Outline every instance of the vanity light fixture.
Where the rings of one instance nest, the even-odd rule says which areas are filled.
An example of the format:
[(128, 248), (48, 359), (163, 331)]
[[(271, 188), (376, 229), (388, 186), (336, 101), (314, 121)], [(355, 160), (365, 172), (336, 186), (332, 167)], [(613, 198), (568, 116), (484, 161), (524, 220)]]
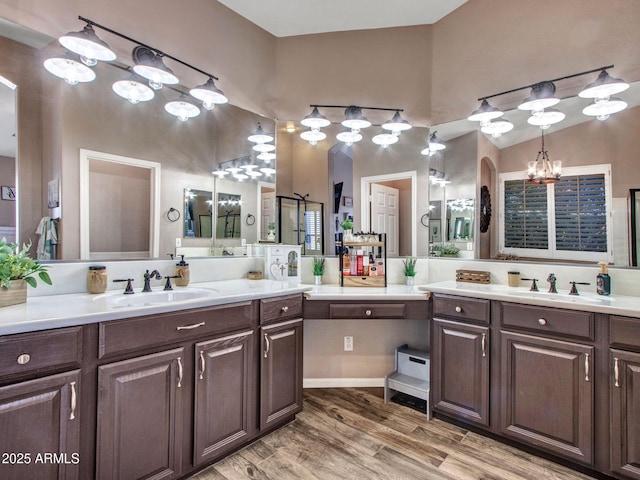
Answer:
[(220, 89), (215, 85), (213, 77), (210, 76), (206, 83), (192, 88), (189, 93), (195, 98), (201, 101), (205, 109), (212, 110), (216, 104), (223, 104), (228, 103), (228, 99)]
[(249, 178), (248, 174), (238, 173), (232, 175), (234, 179), (238, 180), (240, 182)]
[(112, 61), (117, 58), (116, 54), (110, 48), (107, 43), (98, 38), (91, 24), (87, 23), (82, 31), (74, 32), (70, 32), (59, 38), (60, 44), (67, 49), (79, 55), (81, 60), (85, 65), (90, 66), (96, 65), (98, 61)]
[(269, 166), (263, 166), (265, 167), (261, 167), (259, 170), (267, 176), (268, 176), (272, 175), (276, 173), (276, 170), (273, 168)]
[(388, 146), (394, 144), (398, 142), (398, 136), (391, 133), (382, 133), (377, 135), (372, 138), (373, 143), (381, 146), (384, 148), (388, 148)]
[(343, 142), (347, 146), (351, 146), (355, 143), (361, 141), (363, 137), (359, 132), (359, 130), (353, 129), (353, 130), (341, 132), (336, 135), (336, 140)]
[(186, 121), (190, 118), (197, 117), (200, 113), (200, 109), (190, 101), (188, 95), (182, 94), (177, 100), (171, 101), (165, 104), (165, 110), (172, 115), (176, 116), (182, 121)]
[(435, 131), (430, 134), (428, 141), (427, 147), (425, 147), (420, 153), (426, 156), (430, 156), (439, 151), (446, 149), (446, 145), (443, 140), (436, 136), (437, 131)]
[(501, 117), (505, 113), (498, 108), (490, 105), (486, 98), (484, 98), (479, 108), (474, 111), (469, 115), (468, 120), (473, 121), (484, 122), (489, 121), (493, 119)]
[(538, 111), (532, 111), (532, 115), (526, 120), (530, 125), (539, 126), (542, 130), (546, 130), (552, 125), (561, 122), (566, 116), (564, 113), (554, 108), (548, 108)]
[(407, 120), (402, 117), (399, 111), (396, 111), (392, 118), (388, 121), (381, 125), (382, 129), (391, 131), (391, 133), (397, 136), (402, 132), (411, 129), (412, 127)]
[(273, 135), (265, 133), (259, 121), (256, 129), (247, 139), (248, 141), (254, 143), (258, 144), (262, 144), (270, 142), (274, 140)]
[(620, 93), (628, 89), (630, 85), (621, 79), (611, 77), (605, 69), (602, 69), (597, 79), (593, 82), (587, 84), (581, 92), (577, 95), (582, 98), (603, 98)]
[(609, 115), (622, 111), (629, 105), (618, 97), (607, 97), (605, 98), (600, 98), (594, 99), (594, 102), (586, 107), (582, 110), (583, 114), (590, 116), (595, 116), (597, 120), (603, 121), (609, 118)]
[(230, 174), (231, 173), (223, 169), (221, 164), (218, 164), (218, 166), (215, 171), (214, 169), (211, 173), (219, 178), (223, 178), (225, 176)]
[(519, 110), (540, 111), (544, 110), (544, 109), (558, 104), (561, 101), (555, 95), (556, 88), (554, 83), (549, 81), (543, 81), (531, 86), (531, 94), (517, 107)]
[(312, 145), (316, 145), (320, 141), (324, 140), (326, 138), (326, 134), (315, 128), (302, 132), (300, 136), (303, 140), (307, 141)]
[(58, 56), (47, 59), (44, 62), (45, 69), (57, 77), (64, 79), (65, 82), (70, 85), (76, 85), (81, 82), (91, 82), (97, 77), (94, 71), (86, 65), (75, 59), (71, 53), (68, 52), (63, 55)]
[(242, 168), (238, 166), (236, 160), (234, 160), (231, 162), (231, 166), (230, 166), (224, 169), (229, 172), (233, 175), (239, 174), (242, 170)]
[(133, 72), (130, 77), (126, 79), (116, 81), (112, 86), (113, 91), (118, 95), (127, 100), (131, 103), (134, 104), (141, 102), (152, 100), (155, 96), (154, 91), (148, 86), (140, 81), (140, 78)]
[(272, 152), (261, 152), (263, 153), (259, 153), (256, 157), (257, 159), (265, 161), (267, 163), (271, 162), (271, 161), (276, 159), (276, 154)]
[(258, 152), (263, 153), (268, 152), (272, 152), (276, 149), (275, 145), (267, 143), (258, 143), (252, 147), (252, 149)]
[(539, 184), (543, 184), (554, 183), (561, 175), (561, 161), (557, 160), (552, 162), (545, 147), (544, 138), (544, 129), (541, 132), (541, 149), (539, 150), (535, 161), (528, 162), (528, 168), (527, 173), (530, 183)]
[(481, 131), (486, 134), (490, 134), (493, 138), (499, 138), (501, 135), (510, 131), (515, 127), (510, 121), (502, 118), (497, 118), (492, 120), (481, 123)]
[(147, 79), (151, 88), (155, 90), (161, 89), (164, 84), (173, 85), (179, 83), (179, 79), (170, 68), (165, 65), (161, 56), (153, 51), (149, 48), (144, 46), (136, 46), (132, 52), (132, 56), (134, 63), (133, 69), (135, 73)]
[(301, 123), (303, 125), (312, 129), (319, 129), (328, 126), (332, 123), (327, 119), (327, 117), (319, 113), (317, 106), (313, 106), (313, 109), (310, 115), (305, 116)]

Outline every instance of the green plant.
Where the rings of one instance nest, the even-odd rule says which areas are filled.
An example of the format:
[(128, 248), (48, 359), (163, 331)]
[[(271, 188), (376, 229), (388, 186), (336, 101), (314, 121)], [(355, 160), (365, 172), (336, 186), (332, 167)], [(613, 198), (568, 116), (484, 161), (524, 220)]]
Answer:
[(52, 283), (46, 267), (28, 256), (28, 252), (31, 247), (31, 243), (23, 245), (21, 251), (17, 243), (8, 244), (5, 237), (0, 240), (0, 286), (10, 288), (10, 280), (16, 280), (23, 279), (32, 287), (37, 287), (37, 281), (34, 275), (37, 274), (40, 279), (46, 284), (51, 285)]
[(313, 259), (312, 263), (313, 273), (314, 276), (321, 276), (324, 274), (325, 266), (325, 258), (316, 256)]
[(340, 225), (344, 230), (351, 230), (353, 227), (353, 221), (350, 219), (346, 219), (342, 221)]
[(447, 244), (442, 246), (441, 254), (444, 255), (457, 256), (460, 250), (460, 249), (453, 244)]
[(269, 222), (267, 226), (269, 230), (275, 230), (276, 227), (275, 222)]
[(416, 261), (417, 263), (417, 258), (411, 257), (407, 257), (403, 260), (404, 268), (404, 275), (408, 277), (412, 277), (416, 276), (417, 272), (415, 269)]

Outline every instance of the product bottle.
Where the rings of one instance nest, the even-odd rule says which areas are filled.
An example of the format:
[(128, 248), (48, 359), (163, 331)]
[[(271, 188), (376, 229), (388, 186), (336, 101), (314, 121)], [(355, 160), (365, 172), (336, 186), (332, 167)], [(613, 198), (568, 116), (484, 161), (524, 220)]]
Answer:
[(352, 276), (356, 276), (357, 274), (357, 255), (354, 253), (351, 254), (350, 264), (351, 270), (350, 275)]
[(384, 268), (385, 266), (384, 262), (379, 255), (376, 259), (377, 275), (380, 276), (384, 276), (385, 274)]
[(369, 258), (367, 255), (363, 255), (362, 259), (363, 265), (363, 271), (362, 275), (364, 276), (368, 276), (369, 274), (369, 267), (370, 263), (369, 262)]
[(596, 278), (596, 293), (600, 295), (610, 295), (611, 291), (611, 282), (610, 277), (608, 273), (608, 262), (599, 262), (600, 267), (600, 271)]
[(343, 276), (350, 276), (351, 274), (351, 258), (347, 249), (346, 248), (342, 258), (343, 263), (342, 264), (342, 272)]
[(179, 277), (175, 279), (175, 285), (180, 286), (188, 286), (190, 278), (190, 273), (189, 264), (184, 261), (184, 255), (180, 255), (182, 260), (176, 264), (176, 275)]
[(358, 250), (357, 253), (357, 274), (358, 276), (362, 276), (364, 275), (363, 254), (362, 250)]

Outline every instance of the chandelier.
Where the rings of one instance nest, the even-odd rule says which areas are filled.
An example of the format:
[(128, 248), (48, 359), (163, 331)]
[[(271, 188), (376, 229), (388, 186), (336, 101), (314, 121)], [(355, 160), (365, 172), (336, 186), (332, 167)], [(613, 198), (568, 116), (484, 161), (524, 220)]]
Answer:
[(528, 171), (527, 171), (529, 182), (535, 184), (545, 184), (554, 183), (561, 175), (561, 161), (557, 160), (552, 162), (545, 147), (544, 138), (544, 129), (541, 132), (541, 148), (537, 155), (535, 161), (528, 162)]

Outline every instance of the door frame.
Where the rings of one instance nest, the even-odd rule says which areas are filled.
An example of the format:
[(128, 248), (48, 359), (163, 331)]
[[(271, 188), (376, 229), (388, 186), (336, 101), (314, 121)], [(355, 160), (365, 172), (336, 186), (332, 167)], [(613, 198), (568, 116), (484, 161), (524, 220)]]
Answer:
[(411, 229), (411, 256), (416, 256), (417, 246), (417, 171), (410, 171), (371, 176), (361, 177), (360, 194), (361, 192), (361, 229), (364, 231), (370, 231), (370, 185), (374, 183), (379, 183), (396, 180), (410, 180), (411, 184), (411, 213), (410, 217)]

